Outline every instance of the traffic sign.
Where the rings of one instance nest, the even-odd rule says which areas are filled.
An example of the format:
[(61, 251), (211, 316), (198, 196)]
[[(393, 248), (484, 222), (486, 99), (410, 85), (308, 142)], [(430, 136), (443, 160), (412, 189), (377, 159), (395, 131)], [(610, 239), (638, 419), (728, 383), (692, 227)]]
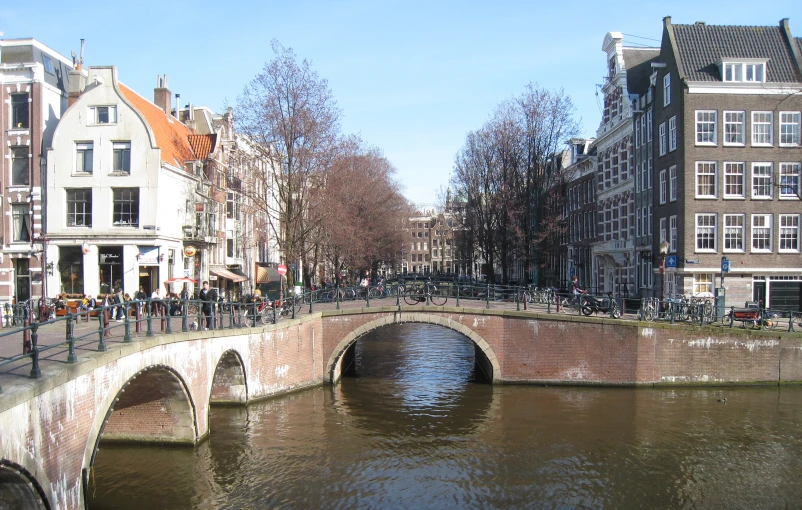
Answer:
[(677, 256), (675, 255), (670, 255), (666, 257), (665, 262), (666, 267), (672, 268), (676, 268), (677, 266)]
[(730, 271), (730, 262), (727, 257), (722, 257), (721, 264), (721, 271), (725, 273)]
[(286, 275), (287, 273), (287, 266), (283, 264), (280, 264), (277, 268), (278, 273), (282, 276)]

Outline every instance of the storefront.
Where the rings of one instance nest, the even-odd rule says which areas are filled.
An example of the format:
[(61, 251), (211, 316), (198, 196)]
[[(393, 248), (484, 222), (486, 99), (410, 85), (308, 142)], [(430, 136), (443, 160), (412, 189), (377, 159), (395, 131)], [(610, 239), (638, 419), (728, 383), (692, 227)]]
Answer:
[(58, 268), (59, 278), (59, 293), (81, 295), (85, 294), (84, 288), (83, 255), (81, 246), (63, 246), (59, 248)]
[(99, 260), (99, 272), (100, 294), (107, 294), (112, 293), (118, 288), (122, 288), (123, 284), (124, 263), (123, 256), (123, 246), (98, 246)]
[(143, 288), (145, 293), (149, 296), (159, 285), (159, 264), (161, 256), (160, 251), (158, 246), (143, 246), (139, 245), (137, 255), (138, 263), (138, 275), (139, 287)]

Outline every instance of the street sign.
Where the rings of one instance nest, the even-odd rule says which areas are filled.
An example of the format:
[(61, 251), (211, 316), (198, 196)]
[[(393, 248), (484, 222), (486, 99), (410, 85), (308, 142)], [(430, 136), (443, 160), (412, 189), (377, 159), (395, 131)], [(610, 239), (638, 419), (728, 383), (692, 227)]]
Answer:
[(677, 256), (675, 255), (668, 255), (665, 260), (665, 266), (668, 268), (676, 268), (677, 266)]
[(283, 264), (280, 264), (277, 268), (277, 272), (282, 276), (286, 275), (287, 273), (287, 266)]
[(730, 262), (727, 257), (722, 257), (721, 264), (721, 272), (726, 273), (730, 271)]

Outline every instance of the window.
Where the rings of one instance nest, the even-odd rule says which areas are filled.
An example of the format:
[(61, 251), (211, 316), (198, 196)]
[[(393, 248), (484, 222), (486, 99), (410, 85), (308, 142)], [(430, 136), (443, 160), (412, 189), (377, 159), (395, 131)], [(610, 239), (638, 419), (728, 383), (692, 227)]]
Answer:
[(724, 198), (745, 198), (744, 181), (745, 163), (724, 163), (725, 169), (725, 179)]
[(752, 199), (769, 199), (773, 197), (772, 188), (772, 177), (773, 171), (771, 163), (753, 163), (752, 170)]
[(799, 252), (800, 221), (800, 216), (797, 214), (779, 214), (780, 225), (779, 236), (780, 237), (779, 246), (779, 252)]
[(116, 106), (95, 106), (89, 108), (90, 112), (90, 119), (96, 124), (112, 124), (117, 122), (117, 111)]
[(672, 202), (677, 200), (678, 188), (677, 174), (677, 170), (676, 166), (671, 166), (669, 169), (669, 197)]
[(705, 274), (694, 274), (693, 293), (696, 296), (709, 296), (707, 297), (713, 296), (713, 275), (709, 273)]
[(670, 86), (671, 82), (670, 73), (667, 73), (663, 79), (663, 100), (664, 98), (663, 105), (668, 106), (671, 101), (671, 90)]
[(30, 223), (30, 216), (28, 204), (12, 204), (13, 232), (13, 241), (18, 242), (30, 242), (31, 238)]
[(676, 116), (674, 116), (669, 119), (668, 126), (669, 134), (668, 139), (669, 151), (673, 151), (676, 150), (677, 144)]
[(745, 142), (744, 134), (745, 132), (745, 112), (741, 111), (724, 111), (724, 124), (725, 132), (724, 145), (737, 145), (742, 146)]
[(117, 188), (113, 190), (113, 216), (112, 221), (114, 226), (138, 226), (139, 214), (139, 190), (136, 188)]
[(30, 184), (30, 159), (28, 155), (28, 146), (24, 146), (20, 147), (11, 147), (12, 166), (11, 185), (14, 186), (26, 186)]
[(780, 198), (800, 198), (800, 163), (780, 163), (780, 173), (779, 177), (780, 191)]
[(697, 162), (696, 167), (696, 198), (716, 198), (716, 190), (717, 186), (716, 177), (716, 162)]
[(800, 119), (802, 115), (798, 112), (780, 112), (780, 146), (796, 146), (800, 145)]
[(113, 172), (125, 174), (130, 174), (131, 168), (130, 162), (131, 152), (131, 142), (113, 142)]
[(746, 63), (738, 62), (736, 63), (723, 63), (724, 70), (723, 77), (725, 82), (765, 82), (765, 63)]
[(759, 146), (771, 146), (773, 143), (773, 112), (752, 112), (752, 145)]
[(27, 93), (18, 93), (16, 94), (11, 94), (11, 122), (12, 120), (11, 128), (28, 129), (29, 127), (29, 97)]
[(648, 188), (652, 190), (653, 184), (653, 175), (652, 177), (653, 171), (653, 161), (650, 157), (647, 162), (648, 166), (648, 170), (647, 174), (648, 180)]
[(696, 214), (696, 252), (716, 252), (716, 246), (717, 214)]
[(666, 170), (661, 170), (659, 174), (660, 186), (660, 204), (666, 204), (667, 190)]
[(677, 243), (678, 239), (677, 232), (677, 215), (672, 215), (669, 219), (669, 234), (670, 252), (675, 253), (677, 250)]
[(653, 123), (652, 114), (652, 110), (648, 110), (650, 111), (647, 111), (647, 139), (650, 143), (652, 140), (652, 133)]
[(772, 233), (771, 222), (772, 216), (769, 214), (752, 214), (752, 252), (770, 252), (772, 245)]
[(659, 126), (659, 156), (662, 156), (666, 154), (666, 124), (662, 122)]
[(51, 59), (48, 55), (42, 54), (42, 59), (44, 68), (46, 72), (50, 74), (54, 74), (54, 70)]
[(639, 237), (642, 235), (642, 222), (641, 209), (637, 209), (636, 212), (636, 236)]
[(66, 189), (67, 205), (67, 226), (73, 227), (76, 226), (92, 226), (92, 189)]
[(76, 144), (76, 173), (86, 173), (91, 174), (93, 171), (93, 142), (80, 142)]
[(648, 208), (648, 234), (652, 236), (653, 230), (652, 222), (653, 214), (653, 205), (649, 205)]
[(667, 219), (665, 218), (660, 218), (659, 222), (660, 224), (660, 242), (667, 241)]
[(724, 252), (742, 252), (744, 249), (744, 215), (740, 214), (724, 214)]
[(696, 145), (716, 145), (716, 134), (717, 112), (715, 111), (705, 110), (707, 111), (696, 111)]

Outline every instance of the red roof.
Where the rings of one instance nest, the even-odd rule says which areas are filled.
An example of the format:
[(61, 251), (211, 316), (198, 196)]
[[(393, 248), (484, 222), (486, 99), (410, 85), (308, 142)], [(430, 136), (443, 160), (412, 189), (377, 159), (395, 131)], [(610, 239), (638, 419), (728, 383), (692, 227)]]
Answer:
[(213, 149), (216, 138), (216, 134), (201, 135), (193, 134), (189, 136), (189, 142), (191, 147), (199, 160), (202, 160), (207, 158)]
[(147, 100), (120, 82), (120, 89), (126, 98), (146, 119), (154, 133), (157, 145), (161, 150), (161, 161), (179, 168), (185, 168), (185, 161), (204, 159), (208, 156), (209, 151), (199, 155), (190, 142), (190, 138), (204, 135), (194, 135), (193, 131), (151, 102)]

